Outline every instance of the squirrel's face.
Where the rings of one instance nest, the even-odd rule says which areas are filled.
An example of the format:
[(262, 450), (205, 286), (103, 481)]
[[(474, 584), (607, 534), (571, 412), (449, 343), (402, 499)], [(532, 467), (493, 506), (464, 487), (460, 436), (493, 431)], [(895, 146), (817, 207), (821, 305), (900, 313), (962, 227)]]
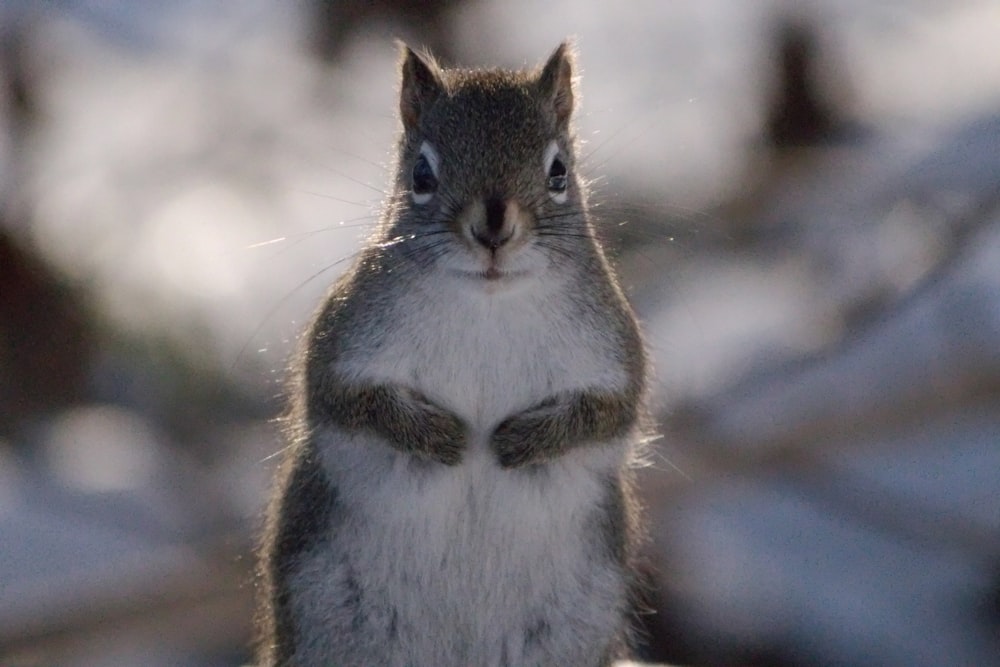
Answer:
[(393, 241), (399, 255), (462, 280), (483, 283), (507, 283), (542, 274), (567, 263), (594, 241), (585, 213), (585, 197), (575, 170), (575, 150), (569, 124), (573, 108), (572, 65), (567, 45), (561, 45), (539, 72), (443, 70), (408, 49), (404, 52), (400, 107), (403, 126), (393, 206)]

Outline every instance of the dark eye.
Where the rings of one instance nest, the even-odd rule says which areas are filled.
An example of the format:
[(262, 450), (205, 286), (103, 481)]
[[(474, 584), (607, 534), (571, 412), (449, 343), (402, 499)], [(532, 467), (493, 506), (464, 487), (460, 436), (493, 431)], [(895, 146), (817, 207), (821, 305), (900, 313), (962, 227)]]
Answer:
[(427, 158), (422, 153), (418, 158), (414, 166), (412, 174), (412, 191), (414, 195), (429, 195), (437, 189), (438, 182), (433, 170)]
[(548, 172), (547, 185), (549, 192), (556, 194), (565, 192), (568, 184), (567, 171), (565, 164), (556, 156), (552, 162)]

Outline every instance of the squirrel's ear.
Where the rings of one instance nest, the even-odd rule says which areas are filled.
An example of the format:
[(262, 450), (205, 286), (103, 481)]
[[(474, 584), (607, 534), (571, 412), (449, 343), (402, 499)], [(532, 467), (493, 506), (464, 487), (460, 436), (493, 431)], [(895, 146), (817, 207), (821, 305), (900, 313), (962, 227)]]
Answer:
[(559, 45), (549, 58), (542, 70), (538, 80), (539, 90), (545, 100), (550, 103), (558, 125), (561, 129), (566, 127), (573, 112), (575, 103), (573, 70), (575, 61), (574, 47), (569, 39)]
[(400, 115), (405, 130), (409, 132), (418, 125), (421, 117), (438, 96), (443, 92), (444, 86), (440, 76), (440, 68), (429, 54), (419, 55), (400, 41), (401, 64), (400, 105)]

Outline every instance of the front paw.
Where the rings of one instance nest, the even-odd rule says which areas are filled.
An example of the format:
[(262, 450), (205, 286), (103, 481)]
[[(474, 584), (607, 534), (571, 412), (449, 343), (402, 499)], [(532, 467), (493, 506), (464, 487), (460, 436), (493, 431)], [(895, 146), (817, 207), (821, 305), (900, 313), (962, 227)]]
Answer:
[(420, 457), (451, 466), (460, 464), (465, 446), (465, 426), (459, 418), (450, 412), (435, 408), (426, 410), (423, 428), (423, 437), (419, 439), (420, 445), (417, 452)]
[(515, 468), (527, 465), (540, 463), (549, 458), (546, 453), (548, 449), (544, 446), (546, 420), (544, 416), (523, 414), (506, 419), (498, 426), (491, 438), (491, 447), (496, 455), (498, 461), (503, 468)]

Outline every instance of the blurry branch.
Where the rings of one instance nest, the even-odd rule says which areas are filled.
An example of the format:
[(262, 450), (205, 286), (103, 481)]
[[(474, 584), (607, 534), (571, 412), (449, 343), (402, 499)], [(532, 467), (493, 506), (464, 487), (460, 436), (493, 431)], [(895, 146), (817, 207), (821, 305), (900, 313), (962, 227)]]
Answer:
[(964, 244), (918, 288), (846, 341), (816, 358), (798, 362), (795, 367), (774, 370), (765, 377), (755, 377), (700, 404), (679, 409), (671, 421), (681, 431), (698, 434), (698, 440), (717, 443), (730, 456), (754, 456), (765, 450), (790, 450), (834, 432), (843, 437), (885, 423), (961, 404), (973, 397), (1000, 391), (1000, 317), (996, 316), (1000, 298), (1000, 285), (978, 266), (1000, 255), (1000, 193), (990, 193), (969, 215)]
[[(921, 284), (837, 346), (816, 357), (749, 378), (731, 389), (680, 408), (665, 421), (683, 446), (685, 454), (719, 477), (775, 475), (802, 500), (896, 538), (932, 548), (952, 550), (984, 566), (1000, 561), (1000, 535), (991, 523), (975, 518), (975, 511), (943, 508), (940, 502), (922, 496), (928, 489), (893, 490), (850, 467), (850, 461), (874, 453), (871, 449), (891, 447), (891, 453), (907, 461), (916, 442), (933, 443), (934, 449), (919, 453), (926, 468), (956, 443), (973, 443), (996, 438), (1000, 422), (989, 416), (1000, 400), (1000, 281), (996, 269), (1000, 262), (1000, 188), (986, 193), (952, 226), (957, 230), (953, 250)], [(977, 473), (967, 465), (950, 483), (965, 486), (963, 476)], [(988, 485), (979, 492), (996, 494), (998, 487)]]

